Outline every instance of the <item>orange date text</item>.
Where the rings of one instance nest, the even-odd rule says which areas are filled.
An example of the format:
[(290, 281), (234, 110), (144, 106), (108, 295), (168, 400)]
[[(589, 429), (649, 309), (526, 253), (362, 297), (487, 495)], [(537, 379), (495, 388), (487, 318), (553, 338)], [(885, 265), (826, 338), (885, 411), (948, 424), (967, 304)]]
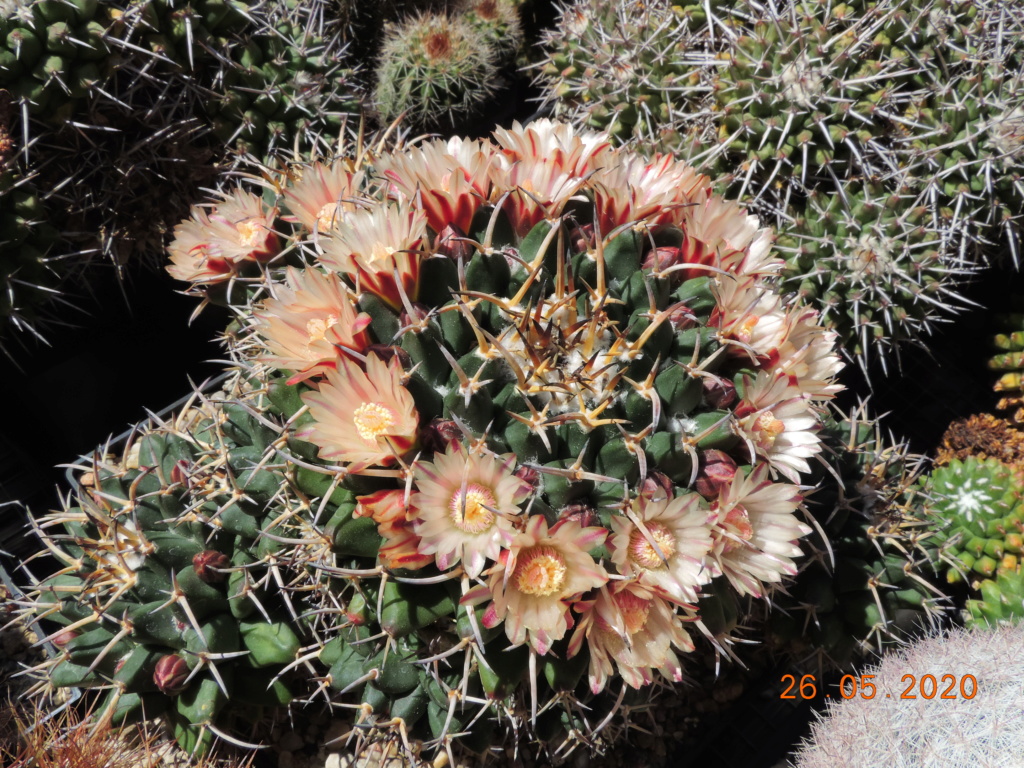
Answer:
[[(856, 698), (871, 699), (881, 696), (885, 698), (914, 699), (918, 698), (931, 699), (973, 699), (978, 691), (977, 679), (968, 673), (959, 677), (951, 674), (936, 676), (929, 674), (918, 677), (912, 674), (903, 675), (900, 682), (902, 687), (898, 692), (880, 694), (873, 680), (876, 676), (871, 674), (857, 675), (846, 674), (840, 680), (838, 686), (839, 696), (844, 699)], [(809, 700), (819, 696), (819, 688), (815, 675), (808, 674), (798, 677), (791, 674), (782, 675), (781, 681), (785, 686), (779, 698), (793, 700), (800, 699)], [(831, 693), (825, 696), (831, 698)]]

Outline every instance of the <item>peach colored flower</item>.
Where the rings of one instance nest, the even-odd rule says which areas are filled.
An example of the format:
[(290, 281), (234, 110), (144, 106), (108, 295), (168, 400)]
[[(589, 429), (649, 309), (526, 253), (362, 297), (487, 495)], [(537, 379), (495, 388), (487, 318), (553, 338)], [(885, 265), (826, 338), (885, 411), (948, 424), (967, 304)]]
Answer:
[(713, 290), (718, 304), (712, 312), (708, 324), (719, 328), (719, 338), (733, 343), (730, 352), (735, 356), (747, 357), (755, 364), (760, 365), (766, 363), (784, 341), (789, 331), (786, 314), (780, 307), (781, 300), (778, 294), (753, 277), (737, 278), (722, 276), (714, 282)]
[(416, 300), (422, 254), (420, 250), (426, 235), (426, 218), (423, 212), (406, 206), (382, 205), (372, 209), (355, 211), (346, 215), (346, 227), (333, 230), (323, 243), (323, 252), (319, 258), (323, 264), (350, 277), (354, 282), (359, 292), (368, 291), (376, 295), (396, 309), (403, 308), (401, 296), (403, 292), (411, 302)]
[(367, 329), (371, 321), (368, 315), (357, 311), (354, 296), (336, 273), (326, 274), (313, 267), (301, 270), (289, 267), (287, 273), (287, 286), (276, 286), (275, 297), (264, 302), (262, 309), (253, 313), (257, 321), (257, 330), (272, 354), (260, 359), (279, 368), (297, 371), (288, 383), (292, 383), (321, 374), (326, 370), (335, 368), (337, 358), (351, 350), (361, 353), (371, 342)]
[(528, 520), (525, 530), (515, 536), (508, 550), (502, 551), (498, 565), (492, 568), (488, 585), (470, 591), (462, 599), (469, 604), (491, 596), (494, 600), (484, 613), (483, 625), (493, 627), (504, 621), (506, 634), (514, 646), (528, 643), (539, 654), (545, 654), (553, 642), (562, 638), (573, 623), (568, 604), (580, 595), (607, 582), (608, 574), (601, 565), (595, 562), (589, 551), (603, 543), (608, 533), (604, 528), (582, 528), (576, 521), (562, 520), (550, 528), (542, 515), (534, 515)]
[(301, 398), (309, 407), (314, 421), (296, 435), (319, 446), (321, 458), (351, 464), (354, 472), (369, 466), (388, 465), (411, 449), (417, 437), (418, 415), (412, 396), (402, 384), (403, 372), (397, 355), (388, 365), (371, 353), (367, 358), (365, 371), (356, 363), (344, 357), (339, 358), (336, 370), (325, 370), (326, 382), (320, 385), (319, 391), (304, 393)]
[(409, 508), (406, 503), (406, 491), (393, 489), (391, 490), (380, 490), (368, 495), (357, 497), (357, 505), (352, 517), (371, 517), (377, 525), (378, 532), (386, 541), (379, 551), (378, 557), (380, 564), (389, 569), (405, 569), (416, 570), (431, 564), (434, 560), (433, 556), (423, 553), (420, 549), (420, 537), (416, 535), (409, 519)]
[(474, 214), (490, 197), (492, 168), (494, 164), (495, 147), (490, 142), (466, 140), (457, 137), (447, 141), (437, 140), (382, 158), (376, 168), (390, 181), (392, 192), (399, 200), (424, 211), (428, 226), (436, 233), (440, 233), (448, 226), (454, 226), (463, 234), (469, 233)]
[(300, 179), (283, 191), (289, 210), (307, 231), (314, 234), (328, 232), (340, 223), (345, 214), (358, 209), (357, 203), (364, 185), (365, 175), (362, 171), (350, 171), (343, 161), (336, 161), (330, 165), (316, 162), (305, 168)]
[(609, 543), (612, 560), (621, 575), (639, 580), (642, 584), (657, 588), (677, 601), (692, 603), (696, 601), (699, 588), (710, 581), (711, 575), (704, 562), (711, 545), (711, 539), (706, 512), (698, 495), (689, 493), (673, 498), (660, 498), (653, 500), (645, 496), (635, 497), (628, 515), (615, 515), (611, 518), (612, 534)]
[(244, 262), (266, 262), (278, 254), (280, 241), (272, 226), (278, 210), (267, 209), (262, 200), (256, 195), (237, 189), (207, 211), (198, 206), (193, 207), (191, 218), (179, 223), (174, 230), (174, 239), (167, 248), (172, 263), (166, 269), (172, 277), (201, 285), (223, 282), (235, 275)]
[(575, 656), (586, 642), (590, 657), (589, 679), (592, 692), (600, 693), (616, 670), (630, 687), (637, 688), (653, 683), (655, 670), (672, 681), (680, 682), (683, 676), (682, 667), (673, 648), (686, 652), (693, 651), (694, 645), (675, 610), (675, 605), (656, 589), (644, 586), (634, 581), (616, 581), (603, 586), (594, 599), (577, 602), (573, 608), (582, 615), (573, 635), (568, 652), (569, 657)]
[(418, 462), (415, 471), (415, 486), (417, 490), (410, 501), (414, 511), (415, 530), (422, 538), (421, 552), (436, 553), (438, 567), (444, 571), (461, 560), (470, 578), (479, 576), (487, 560), (497, 560), (502, 547), (508, 547), (514, 535), (513, 518), (521, 513), (519, 506), (530, 494), (532, 487), (514, 475), (515, 456), (500, 458), (490, 454), (471, 454), (458, 442), (451, 442), (445, 453), (435, 455), (433, 462)]
[[(763, 276), (777, 274), (784, 264), (782, 259), (771, 254), (771, 246), (774, 239), (771, 229), (761, 227), (758, 217), (747, 214), (746, 209), (737, 202), (702, 191), (694, 205), (679, 207), (677, 225), (684, 230), (684, 262), (694, 264), (711, 264), (739, 276)], [(694, 269), (691, 276), (697, 277), (710, 274), (707, 270)]]
[(713, 545), (711, 554), (716, 567), (716, 575), (724, 574), (738, 592), (759, 597), (763, 594), (763, 584), (780, 582), (784, 575), (794, 575), (798, 571), (793, 559), (801, 555), (797, 540), (813, 530), (797, 519), (795, 512), (801, 499), (797, 486), (773, 481), (768, 476), (768, 466), (762, 463), (757, 465), (748, 475), (738, 472), (729, 486), (723, 489), (708, 518), (712, 526)]

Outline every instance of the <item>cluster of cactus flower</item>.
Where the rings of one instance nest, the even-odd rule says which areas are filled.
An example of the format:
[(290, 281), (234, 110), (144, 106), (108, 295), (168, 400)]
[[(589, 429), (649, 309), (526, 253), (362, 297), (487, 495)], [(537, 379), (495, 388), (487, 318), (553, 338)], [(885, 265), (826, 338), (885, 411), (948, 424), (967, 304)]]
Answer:
[(703, 632), (702, 602), (721, 594), (769, 597), (773, 586), (795, 572), (800, 540), (811, 529), (800, 521), (800, 478), (817, 452), (820, 405), (838, 391), (834, 337), (804, 305), (783, 306), (775, 287), (782, 262), (770, 253), (770, 234), (739, 206), (712, 194), (708, 178), (668, 156), (649, 158), (610, 146), (606, 136), (542, 121), (495, 131), (494, 140), (435, 140), (359, 163), (309, 164), (267, 184), (263, 197), (241, 190), (177, 227), (170, 271), (208, 300), (228, 301), (244, 319), (231, 336), (234, 354), (275, 403), (259, 417), (283, 420), (281, 438), (269, 443), (260, 464), (322, 479), (304, 498), (307, 529), (333, 514), (328, 536), (286, 535), (284, 560), (302, 565), (292, 588), (311, 604), (329, 641), (319, 656), (334, 690), (363, 696), (360, 713), (371, 723), (412, 729), (421, 716), (439, 746), (501, 714), (517, 713), (540, 733), (545, 712), (578, 735), (589, 727), (580, 700), (610, 687), (639, 689), (659, 678), (682, 680), (681, 658)]

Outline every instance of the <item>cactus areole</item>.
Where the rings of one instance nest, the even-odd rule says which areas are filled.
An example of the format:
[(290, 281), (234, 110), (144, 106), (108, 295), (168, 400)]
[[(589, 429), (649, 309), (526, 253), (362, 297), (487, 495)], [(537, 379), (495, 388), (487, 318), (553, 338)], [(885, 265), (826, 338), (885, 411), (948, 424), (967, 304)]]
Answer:
[[(727, 631), (703, 623), (702, 603), (746, 595), (770, 598), (772, 587), (796, 571), (800, 538), (811, 530), (801, 520), (799, 482), (819, 448), (819, 409), (838, 389), (834, 336), (805, 305), (784, 305), (775, 287), (782, 262), (770, 252), (771, 235), (739, 206), (711, 194), (709, 180), (671, 157), (646, 158), (555, 122), (496, 130), (493, 140), (432, 141), (347, 167), (298, 167), (263, 197), (264, 211), (246, 213), (278, 234), (281, 250), (266, 262), (233, 261), (217, 276), (203, 267), (201, 216), (189, 222), (189, 249), (172, 246), (176, 274), (197, 274), (192, 290), (210, 301), (229, 301), (244, 321), (230, 342), (245, 385), (203, 435), (206, 442), (168, 459), (165, 474), (198, 543), (182, 548), (176, 588), (226, 625), (198, 634), (183, 615), (185, 641), (169, 638), (195, 673), (176, 706), (191, 727), (228, 722), (190, 707), (193, 700), (233, 709), (232, 683), (207, 673), (241, 665), (290, 684), (354, 706), (366, 733), (410, 733), (438, 750), (456, 740), (476, 752), (522, 730), (557, 748), (559, 731), (576, 741), (602, 720), (586, 713), (603, 701), (650, 695), (643, 689), (660, 677), (679, 682), (696, 637)], [(143, 570), (167, 548), (148, 555), (146, 521), (109, 530), (95, 563), (127, 582), (125, 549)], [(203, 524), (218, 529), (216, 548), (199, 534)]]

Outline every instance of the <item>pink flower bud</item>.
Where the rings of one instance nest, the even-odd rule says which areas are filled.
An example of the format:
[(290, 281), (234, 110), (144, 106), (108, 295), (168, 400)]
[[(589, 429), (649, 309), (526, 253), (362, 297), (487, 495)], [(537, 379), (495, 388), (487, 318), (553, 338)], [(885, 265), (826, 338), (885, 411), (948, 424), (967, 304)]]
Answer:
[(655, 471), (649, 471), (646, 477), (642, 483), (639, 490), (639, 495), (649, 501), (656, 501), (674, 498), (674, 485), (668, 476), (662, 473)]
[(539, 486), (540, 478), (540, 473), (536, 470), (527, 466), (521, 466), (514, 471), (514, 476), (528, 484), (531, 488), (535, 489)]
[(195, 573), (200, 580), (208, 584), (222, 583), (229, 575), (221, 570), (230, 567), (230, 561), (227, 555), (213, 550), (206, 550), (195, 555), (192, 560)]
[(591, 224), (585, 224), (571, 230), (570, 235), (570, 240), (574, 248), (577, 253), (587, 252), (596, 246), (595, 227)]
[(436, 453), (444, 453), (450, 444), (461, 440), (462, 432), (454, 421), (439, 418), (434, 419), (420, 431), (420, 442), (425, 448)]
[(468, 261), (475, 251), (474, 246), (469, 242), (465, 240), (465, 234), (455, 224), (449, 224), (437, 235), (434, 252), (454, 260), (462, 259)]
[(583, 527), (601, 526), (594, 507), (584, 504), (577, 503), (568, 505), (561, 509), (559, 513), (559, 519), (576, 521)]
[(737, 398), (736, 387), (731, 380), (707, 377), (702, 382), (704, 401), (713, 409), (725, 409), (734, 404)]
[(722, 451), (714, 449), (707, 449), (701, 454), (698, 471), (695, 483), (695, 490), (709, 500), (717, 499), (723, 489), (731, 484), (737, 472), (737, 464), (730, 456)]
[(399, 322), (401, 327), (406, 328), (412, 326), (420, 326), (426, 321), (429, 315), (429, 308), (422, 304), (413, 302), (411, 305), (412, 313), (405, 309), (401, 312)]
[(678, 304), (669, 311), (668, 319), (674, 330), (678, 332), (696, 326), (696, 317), (689, 308), (682, 304)]
[(682, 252), (680, 248), (674, 247), (661, 247), (648, 251), (642, 264), (642, 269), (649, 269), (659, 272), (675, 265), (682, 263)]
[(177, 655), (165, 655), (159, 659), (154, 670), (153, 677), (154, 682), (160, 691), (168, 695), (176, 695), (184, 690), (190, 671), (184, 659)]
[(179, 484), (188, 487), (190, 486), (189, 479), (189, 463), (186, 459), (181, 459), (172, 466), (170, 479), (173, 484)]
[(68, 643), (80, 635), (76, 630), (69, 630), (65, 629), (53, 637), (51, 641), (56, 648), (63, 648)]

